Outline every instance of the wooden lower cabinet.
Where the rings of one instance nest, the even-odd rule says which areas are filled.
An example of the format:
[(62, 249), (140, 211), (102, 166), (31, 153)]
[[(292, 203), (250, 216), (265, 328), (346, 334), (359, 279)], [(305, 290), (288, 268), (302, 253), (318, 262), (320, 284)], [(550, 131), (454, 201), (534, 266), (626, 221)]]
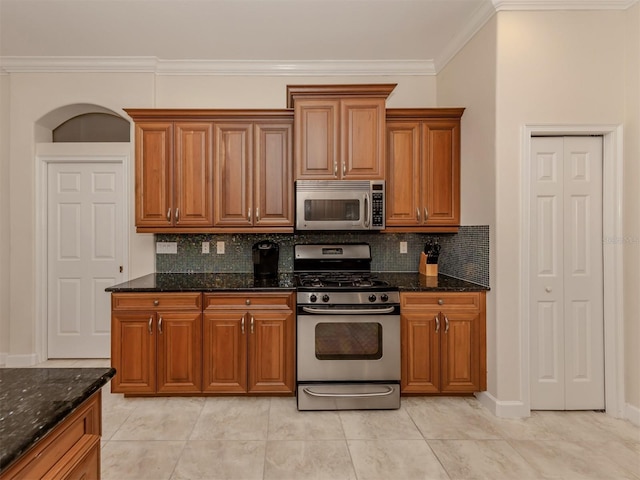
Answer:
[(402, 364), (401, 387), (402, 393), (436, 394), (441, 393), (469, 393), (486, 390), (486, 323), (485, 292), (454, 293), (401, 293), (401, 318)]
[(100, 478), (101, 403), (101, 391), (98, 391), (85, 401), (70, 415), (26, 452), (12, 465), (0, 475), (0, 480), (37, 479), (75, 479), (96, 480)]
[(295, 300), (293, 292), (272, 294), (213, 293), (204, 295), (203, 361), (203, 391), (222, 394), (264, 393), (273, 394), (293, 394), (295, 386), (294, 381), (295, 324), (294, 308)]
[(200, 393), (202, 388), (202, 293), (113, 293), (112, 298), (112, 331), (111, 362), (117, 373), (111, 383), (111, 391), (115, 393), (135, 394)]

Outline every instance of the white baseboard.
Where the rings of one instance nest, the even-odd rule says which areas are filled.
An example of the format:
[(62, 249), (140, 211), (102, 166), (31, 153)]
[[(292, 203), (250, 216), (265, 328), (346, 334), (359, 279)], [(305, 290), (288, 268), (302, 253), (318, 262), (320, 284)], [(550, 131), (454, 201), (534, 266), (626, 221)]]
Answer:
[(35, 365), (38, 363), (38, 356), (35, 352), (31, 354), (27, 354), (15, 355), (7, 354), (5, 361), (5, 367), (9, 368), (22, 367), (27, 367)]
[(627, 403), (625, 406), (625, 418), (635, 425), (640, 427), (640, 408), (634, 406)]
[(530, 416), (530, 410), (520, 401), (500, 401), (488, 392), (484, 391), (475, 394), (476, 397), (485, 408), (492, 412), (495, 416), (503, 418), (522, 418)]
[(0, 367), (4, 367), (6, 365), (6, 361), (8, 354), (3, 352), (0, 352)]

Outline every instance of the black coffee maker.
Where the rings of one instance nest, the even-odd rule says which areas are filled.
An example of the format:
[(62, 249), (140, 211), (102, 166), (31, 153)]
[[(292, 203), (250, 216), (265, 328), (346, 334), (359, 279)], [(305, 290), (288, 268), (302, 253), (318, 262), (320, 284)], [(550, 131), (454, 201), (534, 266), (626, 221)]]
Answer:
[(252, 251), (254, 270), (254, 277), (259, 279), (272, 278), (276, 278), (278, 274), (279, 248), (278, 244), (269, 240), (264, 240), (253, 244)]

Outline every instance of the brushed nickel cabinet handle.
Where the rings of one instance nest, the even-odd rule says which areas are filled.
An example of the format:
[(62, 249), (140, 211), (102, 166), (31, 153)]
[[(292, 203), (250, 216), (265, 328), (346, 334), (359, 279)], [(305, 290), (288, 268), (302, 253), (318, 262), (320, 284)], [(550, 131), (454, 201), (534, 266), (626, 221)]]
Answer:
[(346, 163), (343, 163), (342, 170), (342, 175), (345, 176), (346, 174)]
[(153, 332), (152, 329), (153, 317), (150, 317), (148, 323), (148, 332), (151, 336)]
[(421, 217), (420, 210), (419, 208), (416, 208), (417, 221), (419, 222), (421, 221)]
[(447, 316), (445, 315), (444, 314), (445, 322), (445, 328), (444, 333), (448, 333), (449, 327), (449, 321)]
[(159, 300), (157, 299), (156, 299), (153, 301), (153, 305), (156, 306), (160, 305), (159, 304)]
[(428, 210), (426, 206), (424, 209), (424, 217), (425, 223), (428, 219)]
[(251, 222), (252, 218), (252, 212), (250, 207), (248, 210), (248, 221)]
[(439, 300), (438, 298), (438, 303), (439, 305), (443, 305), (444, 304), (444, 300), (440, 298)]
[(434, 318), (436, 326), (435, 331), (436, 333), (439, 332), (440, 326), (439, 314), (438, 316), (437, 314)]
[(169, 208), (167, 212), (167, 213), (166, 217), (168, 222), (171, 222), (171, 208)]
[(241, 334), (244, 335), (245, 333), (245, 320), (244, 315), (241, 319)]
[(334, 161), (334, 177), (337, 177), (338, 168), (337, 161)]
[(252, 335), (254, 332), (254, 318), (255, 317), (251, 316), (250, 325), (250, 331)]
[(158, 323), (158, 333), (161, 334), (163, 333), (162, 328), (163, 319), (160, 315)]
[(175, 221), (178, 222), (179, 220), (179, 208), (176, 208), (175, 215)]
[(259, 222), (260, 220), (260, 216), (259, 207), (256, 207), (255, 218), (256, 216), (256, 222)]

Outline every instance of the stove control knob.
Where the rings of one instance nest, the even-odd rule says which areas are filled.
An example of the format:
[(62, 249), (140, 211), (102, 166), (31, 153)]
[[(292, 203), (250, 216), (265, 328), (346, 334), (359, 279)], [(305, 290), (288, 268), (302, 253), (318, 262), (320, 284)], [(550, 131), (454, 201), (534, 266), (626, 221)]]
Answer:
[(376, 295), (372, 294), (368, 297), (368, 299), (371, 303), (375, 302), (377, 298)]
[(322, 296), (322, 301), (324, 302), (328, 302), (330, 298), (329, 295), (326, 294)]
[(311, 294), (309, 298), (309, 301), (312, 302), (316, 302), (317, 300), (317, 296), (315, 294)]
[(383, 293), (380, 297), (381, 301), (383, 302), (387, 302), (389, 298), (388, 295)]

